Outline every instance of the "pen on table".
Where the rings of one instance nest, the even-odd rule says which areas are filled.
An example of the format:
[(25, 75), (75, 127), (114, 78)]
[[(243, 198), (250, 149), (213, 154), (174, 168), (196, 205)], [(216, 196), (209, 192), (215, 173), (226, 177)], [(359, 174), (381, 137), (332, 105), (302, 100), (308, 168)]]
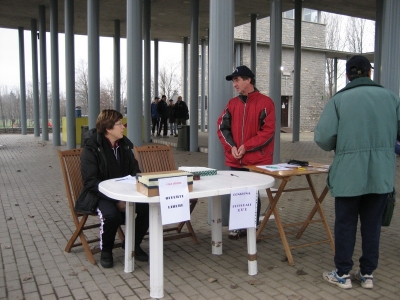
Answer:
[(266, 168), (271, 169), (278, 169), (278, 167), (272, 166), (266, 166)]
[(240, 177), (234, 174), (229, 174), (232, 176), (238, 177)]
[(119, 181), (128, 180), (126, 178), (120, 178), (122, 179), (117, 179), (114, 181)]

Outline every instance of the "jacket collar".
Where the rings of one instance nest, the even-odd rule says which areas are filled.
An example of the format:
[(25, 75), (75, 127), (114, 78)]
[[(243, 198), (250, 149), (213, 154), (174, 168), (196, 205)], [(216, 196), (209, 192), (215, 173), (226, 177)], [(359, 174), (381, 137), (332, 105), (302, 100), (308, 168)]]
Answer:
[(374, 86), (383, 88), (384, 87), (380, 85), (375, 82), (368, 77), (362, 77), (355, 79), (349, 83), (342, 89), (335, 94), (337, 94), (347, 90), (361, 86)]

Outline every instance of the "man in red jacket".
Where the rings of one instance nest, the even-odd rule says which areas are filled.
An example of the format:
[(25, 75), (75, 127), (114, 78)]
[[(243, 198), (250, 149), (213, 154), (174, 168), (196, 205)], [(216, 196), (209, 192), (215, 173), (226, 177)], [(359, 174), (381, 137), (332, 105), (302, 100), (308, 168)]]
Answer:
[[(239, 95), (231, 99), (226, 107), (218, 119), (218, 136), (223, 146), (227, 165), (233, 170), (249, 171), (243, 166), (254, 165), (264, 165), (273, 163), (274, 138), (275, 128), (275, 112), (274, 103), (272, 99), (260, 93), (254, 86), (255, 82), (254, 74), (247, 66), (238, 66), (231, 75), (226, 76), (226, 80), (233, 82), (233, 86), (237, 91)], [(246, 230), (242, 231), (231, 232), (230, 239), (237, 239), (241, 236), (245, 235)], [(260, 209), (260, 200), (258, 203), (258, 216)]]

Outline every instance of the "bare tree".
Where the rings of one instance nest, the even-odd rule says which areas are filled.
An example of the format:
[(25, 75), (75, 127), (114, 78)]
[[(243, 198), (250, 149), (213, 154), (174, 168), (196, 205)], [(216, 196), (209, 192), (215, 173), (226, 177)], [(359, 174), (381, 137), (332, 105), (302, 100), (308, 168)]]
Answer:
[(82, 112), (82, 114), (87, 114), (88, 112), (88, 86), (89, 88), (88, 79), (88, 73), (87, 62), (80, 60), (76, 68), (76, 80), (75, 84), (76, 102), (77, 105), (81, 106)]
[[(326, 48), (333, 50), (343, 51), (345, 43), (341, 38), (341, 25), (343, 21), (343, 17), (339, 15), (327, 13), (322, 13), (322, 19), (326, 26), (326, 32), (325, 36), (326, 40)], [(326, 61), (326, 90), (327, 98), (329, 99), (333, 96), (334, 92), (334, 85), (335, 81), (334, 66), (335, 62), (333, 58), (328, 58)], [(344, 68), (338, 68), (337, 72), (339, 77), (343, 76), (344, 72)]]
[(100, 110), (106, 109), (109, 108), (113, 108), (114, 96), (114, 92), (113, 83), (109, 82), (111, 81), (106, 81), (106, 84), (102, 83), (100, 87)]
[(347, 43), (347, 47), (350, 52), (352, 52), (360, 54), (364, 52), (364, 40), (366, 25), (366, 20), (352, 17), (350, 17), (347, 21), (346, 31)]
[(179, 79), (180, 75), (180, 73), (178, 77), (179, 68), (180, 64), (174, 64), (170, 63), (163, 66), (159, 71), (159, 90), (161, 95), (166, 95), (167, 99), (171, 99), (174, 94), (175, 93), (179, 93), (181, 87)]

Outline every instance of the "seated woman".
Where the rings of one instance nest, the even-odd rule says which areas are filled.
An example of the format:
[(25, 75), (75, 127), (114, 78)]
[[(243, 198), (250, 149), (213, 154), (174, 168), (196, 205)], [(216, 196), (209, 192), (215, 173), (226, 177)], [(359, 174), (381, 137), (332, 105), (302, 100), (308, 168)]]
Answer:
[[(97, 213), (101, 221), (100, 231), (101, 265), (105, 268), (109, 268), (113, 267), (113, 260), (112, 251), (114, 244), (116, 233), (120, 225), (124, 224), (125, 220), (125, 206), (126, 202), (112, 199), (99, 192), (98, 187), (99, 183), (104, 180), (130, 175), (134, 176), (140, 172), (138, 164), (132, 152), (133, 144), (127, 137), (123, 135), (124, 125), (122, 122), (123, 115), (117, 111), (110, 109), (105, 109), (99, 115), (96, 122), (96, 128), (88, 131), (84, 135), (84, 148), (81, 155), (81, 170), (84, 186), (75, 206), (75, 211), (83, 213)], [(135, 244), (135, 259), (139, 261), (148, 261), (148, 254), (141, 249), (140, 245), (149, 227), (149, 207), (147, 203), (136, 203)]]

